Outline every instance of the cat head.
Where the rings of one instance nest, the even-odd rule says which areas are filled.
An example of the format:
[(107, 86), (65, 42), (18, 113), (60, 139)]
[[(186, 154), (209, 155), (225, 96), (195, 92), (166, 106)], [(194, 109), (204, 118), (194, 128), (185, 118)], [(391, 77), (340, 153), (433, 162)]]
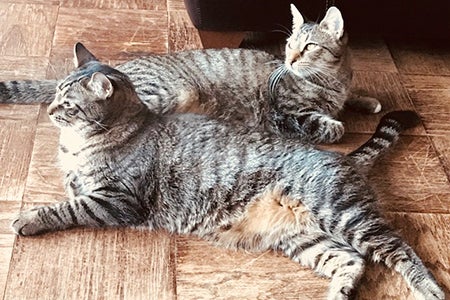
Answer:
[(107, 65), (100, 63), (81, 43), (77, 43), (74, 48), (74, 57), (75, 69), (57, 86), (55, 99), (50, 105), (47, 110), (50, 117), (54, 124), (60, 128), (69, 127), (82, 134), (91, 134), (95, 132), (108, 130), (118, 122), (124, 121), (127, 117), (127, 115), (140, 110), (142, 104), (139, 100), (135, 92), (132, 84), (126, 75)]
[(330, 7), (322, 21), (319, 23), (313, 23), (305, 22), (303, 17), (295, 6), (291, 3), (291, 10), (293, 18), (293, 28), (291, 36), (287, 39), (285, 65), (290, 71), (299, 76), (310, 75), (311, 73), (335, 69), (343, 58), (346, 52), (347, 44), (347, 38), (344, 29), (344, 22), (340, 11), (335, 7)]

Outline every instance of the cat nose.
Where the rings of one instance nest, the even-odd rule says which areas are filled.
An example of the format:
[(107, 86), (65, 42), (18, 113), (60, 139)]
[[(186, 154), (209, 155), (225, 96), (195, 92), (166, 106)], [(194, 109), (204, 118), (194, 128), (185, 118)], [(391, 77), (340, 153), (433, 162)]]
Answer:
[(287, 57), (290, 62), (291, 65), (297, 61), (301, 58), (300, 52), (296, 51), (291, 53), (290, 53), (288, 57)]
[(56, 105), (50, 104), (47, 109), (47, 112), (50, 116), (54, 114), (56, 110)]

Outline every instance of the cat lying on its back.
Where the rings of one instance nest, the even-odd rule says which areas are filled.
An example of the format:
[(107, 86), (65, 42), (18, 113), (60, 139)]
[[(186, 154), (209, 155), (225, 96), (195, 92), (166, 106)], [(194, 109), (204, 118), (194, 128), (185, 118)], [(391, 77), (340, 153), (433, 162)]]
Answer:
[(383, 117), (374, 135), (367, 143), (347, 156), (321, 150), (287, 139), (192, 114), (157, 115), (148, 110), (139, 98), (126, 75), (96, 61), (85, 61), (81, 67), (58, 86), (56, 98), (48, 108), (49, 117), (61, 130), (60, 157), (66, 173), (66, 189), (69, 195), (68, 201), (24, 211), (12, 223), (13, 231), (22, 236), (32, 235), (79, 226), (93, 227), (126, 226), (165, 230), (172, 233), (193, 234), (225, 247), (255, 251), (275, 250), (283, 253), (294, 261), (313, 268), (319, 275), (331, 278), (328, 299), (352, 299), (359, 281), (364, 272), (367, 261), (381, 262), (401, 274), (417, 298), (431, 300), (444, 299), (444, 294), (413, 249), (397, 236), (383, 219), (378, 209), (375, 195), (364, 175), (360, 172), (361, 166), (368, 167), (396, 141), (401, 130), (414, 126), (419, 121), (415, 113), (408, 111), (390, 113)]
[[(292, 5), (293, 21), (293, 31), (286, 45), (286, 54), (284, 62), (263, 51), (242, 49), (226, 49), (185, 51), (166, 55), (153, 55), (136, 59), (117, 66), (118, 70), (128, 75), (135, 86), (140, 98), (152, 112), (159, 113), (184, 112), (195, 112), (205, 114), (232, 124), (236, 122), (284, 136), (288, 136), (314, 143), (329, 143), (339, 140), (344, 132), (343, 123), (335, 119), (346, 103), (372, 113), (380, 112), (380, 103), (372, 98), (354, 97), (350, 91), (352, 75), (343, 19), (338, 9), (332, 6), (319, 24), (304, 22), (300, 12)], [(49, 102), (53, 99), (56, 80), (48, 81), (16, 81), (0, 83), (0, 102)], [(96, 58), (82, 45), (78, 43), (75, 47), (76, 61), (79, 66)]]

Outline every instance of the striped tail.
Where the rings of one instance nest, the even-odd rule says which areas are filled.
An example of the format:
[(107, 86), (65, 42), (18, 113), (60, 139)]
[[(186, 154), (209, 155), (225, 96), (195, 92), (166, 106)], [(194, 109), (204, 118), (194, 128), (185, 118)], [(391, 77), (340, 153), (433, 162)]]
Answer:
[(12, 81), (8, 81), (0, 82), (0, 103), (25, 104), (50, 103), (54, 100), (57, 81), (55, 80), (14, 80)]
[(370, 169), (378, 158), (379, 158), (391, 148), (395, 144), (399, 137), (400, 133), (407, 129), (412, 128), (420, 124), (420, 117), (413, 111), (405, 110), (407, 111), (396, 111), (390, 112), (383, 116), (371, 138), (364, 144), (354, 151), (347, 155), (352, 158), (357, 166), (366, 170)]

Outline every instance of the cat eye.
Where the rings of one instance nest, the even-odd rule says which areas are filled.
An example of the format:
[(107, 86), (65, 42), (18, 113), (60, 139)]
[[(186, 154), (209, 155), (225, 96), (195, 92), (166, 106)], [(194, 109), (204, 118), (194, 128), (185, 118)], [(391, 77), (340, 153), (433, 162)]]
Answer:
[(309, 51), (311, 51), (316, 49), (321, 46), (317, 45), (319, 44), (313, 43), (308, 43), (304, 48), (304, 50)]

